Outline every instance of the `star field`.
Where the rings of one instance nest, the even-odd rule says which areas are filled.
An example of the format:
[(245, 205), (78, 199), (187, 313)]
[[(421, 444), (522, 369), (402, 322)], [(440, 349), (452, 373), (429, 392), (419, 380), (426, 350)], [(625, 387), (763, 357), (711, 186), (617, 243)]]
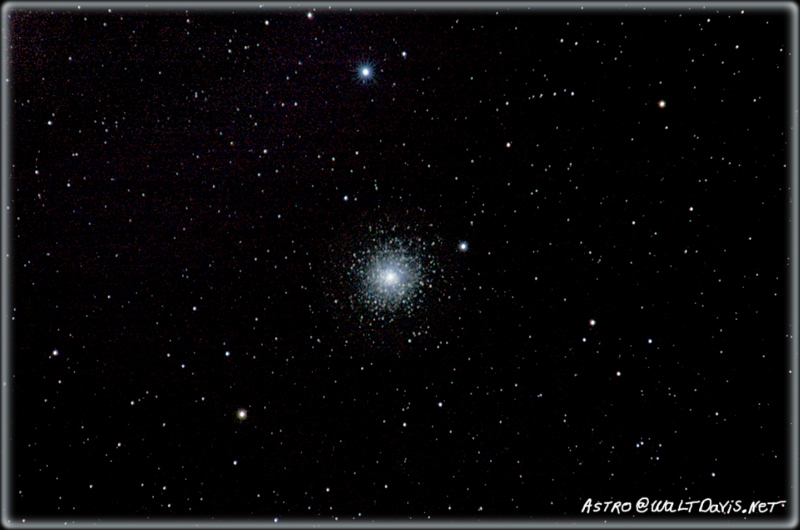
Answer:
[(4, 194), (5, 320), (3, 514), (5, 524), (102, 527), (111, 521), (147, 524), (327, 524), (544, 522), (551, 525), (682, 523), (696, 514), (581, 513), (585, 502), (654, 500), (785, 501), (769, 513), (705, 514), (702, 523), (775, 526), (796, 514), (798, 488), (787, 484), (795, 453), (786, 440), (795, 422), (787, 396), (797, 377), (791, 281), (797, 267), (787, 243), (796, 233), (796, 114), (791, 107), (797, 63), (795, 10), (771, 4), (577, 5), (547, 11), (537, 3), (443, 10), (421, 6), (191, 6), (4, 3), (6, 45)]

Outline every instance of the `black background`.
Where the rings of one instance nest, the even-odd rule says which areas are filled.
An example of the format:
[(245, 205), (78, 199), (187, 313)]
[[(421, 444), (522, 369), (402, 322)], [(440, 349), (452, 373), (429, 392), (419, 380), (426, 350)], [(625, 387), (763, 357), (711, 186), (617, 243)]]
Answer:
[[(585, 500), (786, 500), (787, 255), (787, 15), (746, 10), (698, 8), (592, 12), (317, 10), (216, 12), (212, 10), (9, 9), (13, 248), (13, 511), (17, 518), (164, 515), (351, 518), (381, 516), (578, 517)], [(429, 242), (426, 273), (436, 281), (415, 311), (382, 321), (361, 306), (333, 303), (342, 293), (357, 301), (346, 250), (372, 246), (371, 226)], [(374, 65), (375, 79), (362, 84), (355, 73), (361, 61)]]

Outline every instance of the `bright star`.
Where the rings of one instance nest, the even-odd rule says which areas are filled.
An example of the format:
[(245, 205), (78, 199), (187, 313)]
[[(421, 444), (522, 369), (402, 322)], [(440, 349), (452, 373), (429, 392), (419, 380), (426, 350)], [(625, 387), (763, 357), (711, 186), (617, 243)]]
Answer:
[(373, 62), (369, 61), (364, 61), (359, 63), (356, 70), (356, 79), (359, 83), (364, 84), (368, 84), (374, 81), (375, 77), (375, 70), (376, 66)]

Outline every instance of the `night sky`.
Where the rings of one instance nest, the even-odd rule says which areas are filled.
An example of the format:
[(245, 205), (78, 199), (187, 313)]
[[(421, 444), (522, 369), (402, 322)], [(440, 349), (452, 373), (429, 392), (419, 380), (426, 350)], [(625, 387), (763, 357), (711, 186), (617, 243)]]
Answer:
[[(323, 6), (134, 8), (77, 4), (45, 9), (6, 3), (10, 190), (12, 375), (3, 379), (13, 403), (7, 425), (12, 451), (4, 522), (178, 517), (339, 521), (475, 519), (642, 520), (646, 515), (581, 514), (585, 502), (653, 500), (774, 501), (787, 499), (788, 284), (789, 141), (790, 11), (700, 5), (665, 10), (564, 5), (563, 10)], [(779, 505), (772, 514), (703, 515), (708, 522), (776, 520), (789, 512)], [(659, 516), (674, 522), (686, 513)]]

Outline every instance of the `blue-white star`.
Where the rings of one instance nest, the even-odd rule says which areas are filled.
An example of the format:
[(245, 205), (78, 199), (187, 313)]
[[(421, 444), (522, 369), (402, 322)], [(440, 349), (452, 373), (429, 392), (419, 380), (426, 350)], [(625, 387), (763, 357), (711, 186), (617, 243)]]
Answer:
[(371, 62), (365, 61), (358, 64), (356, 71), (356, 78), (359, 83), (364, 84), (368, 84), (374, 81), (375, 75), (375, 64)]

